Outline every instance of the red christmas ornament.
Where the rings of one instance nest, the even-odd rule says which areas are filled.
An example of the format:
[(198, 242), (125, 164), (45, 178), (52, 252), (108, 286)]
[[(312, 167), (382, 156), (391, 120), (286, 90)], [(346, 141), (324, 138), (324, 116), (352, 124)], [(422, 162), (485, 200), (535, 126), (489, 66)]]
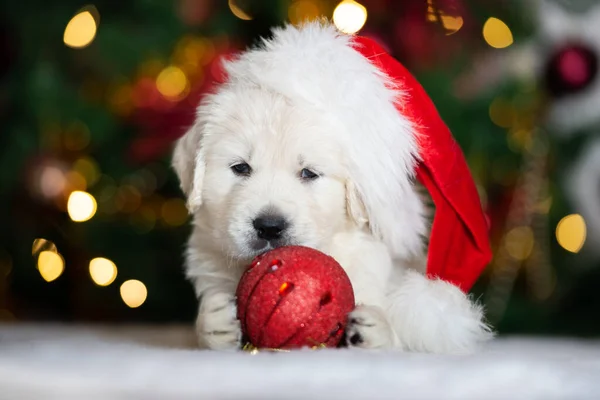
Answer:
[(273, 250), (255, 258), (242, 277), (237, 290), (237, 309), (243, 332), (249, 342), (258, 348), (290, 349), (294, 348), (320, 346), (334, 347), (338, 345), (345, 329), (347, 314), (355, 308), (354, 292), (349, 279), (342, 267), (331, 257), (311, 248), (296, 246), (288, 246)]

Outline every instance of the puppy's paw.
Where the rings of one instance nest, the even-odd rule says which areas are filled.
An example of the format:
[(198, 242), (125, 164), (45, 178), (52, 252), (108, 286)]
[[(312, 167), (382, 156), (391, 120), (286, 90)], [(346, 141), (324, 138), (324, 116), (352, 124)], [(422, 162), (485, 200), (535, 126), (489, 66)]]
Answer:
[(207, 293), (202, 298), (196, 323), (196, 329), (200, 346), (206, 348), (217, 350), (234, 350), (239, 348), (242, 338), (240, 323), (236, 315), (236, 307), (235, 298), (231, 295), (221, 292)]
[(394, 333), (382, 309), (378, 307), (361, 305), (356, 307), (349, 315), (346, 333), (346, 343), (348, 347), (352, 347), (368, 349), (385, 348), (392, 348), (394, 345)]

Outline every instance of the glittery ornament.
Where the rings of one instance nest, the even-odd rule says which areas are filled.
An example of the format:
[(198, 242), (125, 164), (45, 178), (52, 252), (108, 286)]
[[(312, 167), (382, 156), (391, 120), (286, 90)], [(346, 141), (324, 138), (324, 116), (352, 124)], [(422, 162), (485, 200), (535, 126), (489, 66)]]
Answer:
[(258, 349), (290, 349), (304, 347), (334, 347), (339, 344), (346, 326), (347, 315), (355, 306), (354, 293), (349, 279), (342, 267), (331, 257), (313, 249), (299, 246), (289, 246), (273, 250), (255, 258), (242, 277), (237, 289), (238, 315), (246, 340)]

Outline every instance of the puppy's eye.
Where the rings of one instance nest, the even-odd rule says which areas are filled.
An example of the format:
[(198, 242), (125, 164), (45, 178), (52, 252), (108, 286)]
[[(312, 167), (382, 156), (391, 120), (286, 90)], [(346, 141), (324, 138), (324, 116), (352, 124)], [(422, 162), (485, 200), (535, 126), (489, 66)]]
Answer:
[(240, 163), (234, 165), (230, 167), (234, 174), (241, 176), (248, 176), (250, 175), (252, 170), (250, 166), (246, 163)]
[(305, 168), (301, 170), (300, 174), (300, 178), (304, 180), (314, 180), (319, 177), (319, 175), (312, 171), (306, 168)]

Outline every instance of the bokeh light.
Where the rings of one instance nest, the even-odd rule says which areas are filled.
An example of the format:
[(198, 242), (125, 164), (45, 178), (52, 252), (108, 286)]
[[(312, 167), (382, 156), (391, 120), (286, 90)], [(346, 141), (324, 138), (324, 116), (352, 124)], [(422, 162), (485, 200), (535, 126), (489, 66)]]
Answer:
[(67, 204), (68, 213), (71, 219), (76, 222), (83, 222), (89, 220), (95, 215), (97, 208), (97, 204), (95, 198), (89, 193), (81, 191), (75, 191), (70, 194)]
[(161, 214), (163, 219), (167, 225), (174, 226), (179, 226), (184, 224), (187, 220), (189, 214), (184, 200), (177, 198), (165, 201), (161, 208)]
[(43, 238), (39, 238), (35, 239), (32, 245), (32, 256), (35, 256), (43, 251), (49, 251), (57, 253), (57, 248), (55, 244), (53, 242)]
[(92, 43), (96, 35), (97, 29), (97, 23), (92, 13), (92, 9), (81, 12), (75, 15), (68, 23), (64, 31), (63, 40), (66, 45), (73, 48), (83, 48)]
[(553, 197), (549, 195), (549, 196), (544, 199), (540, 200), (536, 205), (535, 207), (536, 211), (537, 212), (541, 214), (548, 214), (552, 206), (553, 201)]
[(518, 153), (531, 150), (534, 142), (533, 139), (532, 131), (525, 129), (512, 129), (507, 136), (507, 141), (510, 149), (516, 153)]
[(288, 18), (292, 24), (297, 25), (301, 24), (305, 22), (315, 20), (323, 16), (320, 5), (317, 1), (307, 0), (295, 0), (290, 6), (288, 10)]
[(185, 35), (179, 40), (173, 52), (172, 59), (173, 63), (181, 68), (190, 79), (197, 83), (202, 82), (204, 71), (200, 66), (208, 63), (215, 55), (215, 49), (213, 43), (205, 38)]
[(462, 27), (464, 23), (462, 16), (441, 15), (441, 20), (442, 24), (446, 31), (446, 35), (451, 35), (459, 31)]
[(497, 18), (491, 17), (485, 22), (483, 29), (483, 36), (485, 40), (491, 47), (499, 49), (505, 48), (510, 46), (513, 42), (513, 37), (512, 33), (510, 29), (504, 22)]
[(252, 17), (243, 10), (236, 4), (238, 2), (235, 0), (229, 0), (228, 4), (231, 11), (237, 18), (244, 20), (252, 20)]
[(88, 186), (87, 182), (84, 176), (79, 172), (74, 170), (70, 170), (66, 175), (67, 183), (66, 194), (69, 194), (74, 191), (85, 191)]
[(490, 105), (489, 110), (489, 114), (490, 118), (494, 124), (503, 128), (509, 128), (513, 125), (515, 118), (515, 110), (512, 104), (507, 100), (499, 97), (494, 99)]
[(52, 198), (56, 197), (62, 193), (65, 188), (67, 184), (67, 179), (62, 169), (56, 166), (44, 166), (41, 172), (39, 180), (40, 191), (43, 196), (47, 198)]
[(89, 271), (91, 279), (99, 286), (107, 286), (114, 282), (117, 276), (117, 268), (114, 262), (108, 259), (102, 257), (98, 257), (91, 260), (89, 264)]
[(142, 198), (140, 191), (133, 185), (126, 184), (119, 187), (116, 193), (114, 199), (116, 207), (119, 211), (126, 213), (131, 213), (135, 211), (139, 208), (141, 204)]
[(111, 110), (115, 113), (120, 116), (126, 116), (130, 114), (133, 110), (133, 98), (132, 89), (131, 85), (124, 83), (115, 85), (109, 89), (108, 100)]
[(64, 269), (64, 261), (61, 255), (55, 252), (51, 251), (42, 251), (39, 255), (37, 264), (38, 270), (43, 279), (48, 282), (51, 282), (57, 279), (63, 273)]
[(578, 253), (584, 245), (586, 238), (586, 226), (585, 221), (581, 215), (577, 214), (570, 214), (561, 219), (557, 225), (556, 232), (556, 238), (561, 247), (570, 252), (574, 253)]
[(88, 157), (82, 157), (76, 161), (73, 165), (73, 170), (82, 176), (85, 180), (88, 186), (93, 186), (98, 180), (100, 176), (100, 170), (98, 165), (92, 158)]
[(165, 97), (169, 99), (177, 99), (182, 96), (188, 87), (188, 80), (184, 72), (179, 68), (175, 66), (169, 66), (161, 71), (156, 80), (156, 85), (159, 92)]
[(365, 7), (357, 2), (352, 0), (344, 0), (336, 6), (333, 15), (333, 21), (337, 28), (342, 32), (349, 34), (353, 34), (359, 31), (364, 25), (367, 19), (367, 11)]
[(440, 22), (446, 31), (446, 35), (451, 35), (459, 31), (462, 27), (464, 23), (463, 18), (459, 16), (448, 15), (441, 10), (435, 8), (432, 0), (428, 0), (427, 20), (430, 22)]
[(132, 308), (136, 308), (142, 305), (145, 301), (147, 297), (147, 291), (146, 287), (143, 283), (138, 280), (132, 280), (128, 280), (123, 283), (120, 288), (120, 294), (123, 301), (128, 307)]
[(531, 228), (527, 226), (522, 226), (511, 229), (506, 235), (505, 240), (505, 248), (508, 254), (513, 258), (521, 261), (526, 259), (530, 256), (534, 246), (534, 234)]

